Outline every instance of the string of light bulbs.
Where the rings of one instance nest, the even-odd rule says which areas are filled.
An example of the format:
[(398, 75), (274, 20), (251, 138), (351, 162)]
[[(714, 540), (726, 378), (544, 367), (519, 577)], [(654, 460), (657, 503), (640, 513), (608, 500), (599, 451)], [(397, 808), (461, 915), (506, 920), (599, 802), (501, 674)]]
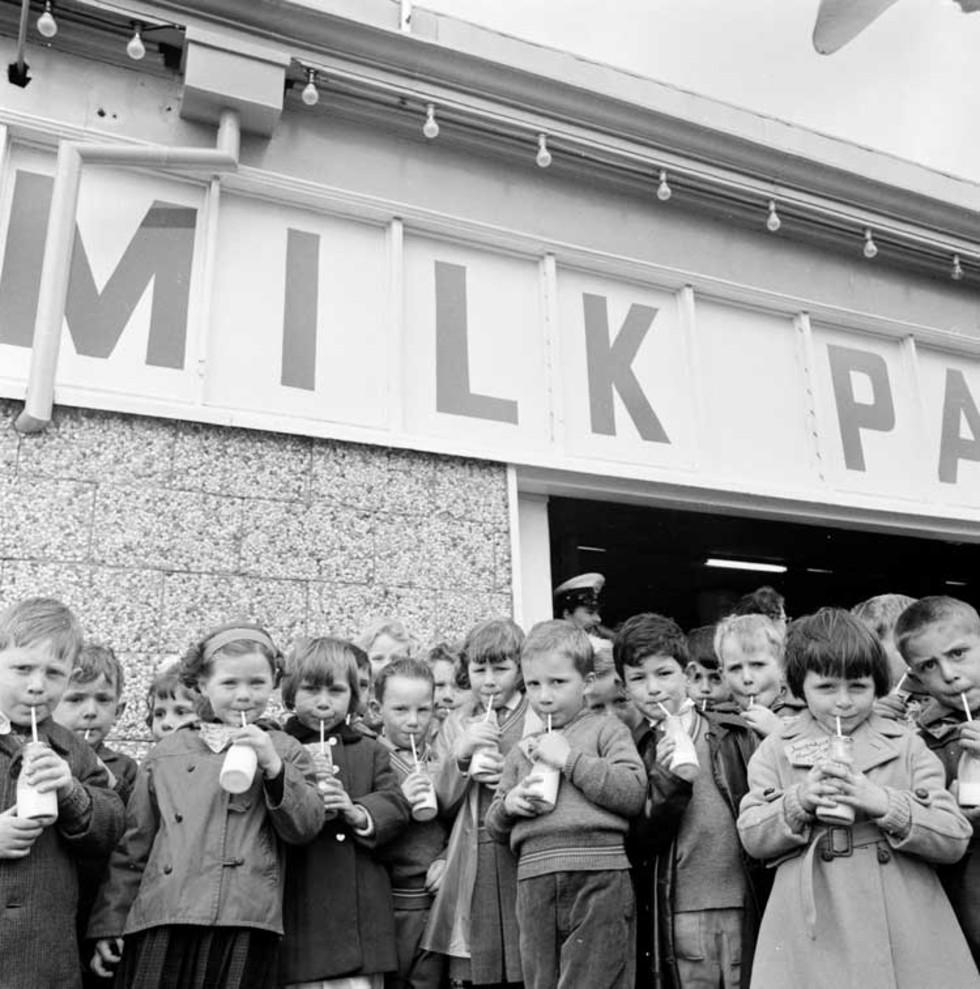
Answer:
[[(315, 70), (301, 65), (308, 81), (301, 95), (304, 102), (313, 107), (318, 101), (317, 80), (320, 75), (329, 75), (348, 85), (361, 84), (371, 98), (371, 92), (396, 99), (399, 106), (418, 105), (422, 112), (421, 133), (428, 142), (434, 141), (441, 135), (444, 121), (440, 119), (441, 110), (448, 109), (454, 123), (464, 125), (467, 129), (499, 133), (491, 125), (505, 126), (502, 135), (519, 142), (523, 132), (533, 143), (533, 159), (538, 168), (546, 169), (552, 166), (556, 152), (552, 142), (556, 136), (560, 139), (558, 151), (574, 150), (574, 160), (579, 163), (590, 158), (603, 165), (617, 167), (613, 157), (620, 159), (618, 167), (638, 174), (650, 174), (649, 156), (632, 152), (616, 153), (605, 147), (601, 158), (588, 153), (602, 147), (565, 134), (556, 134), (540, 129), (530, 129), (515, 118), (451, 101), (438, 101), (396, 85), (330, 69)], [(684, 185), (701, 185), (727, 199), (732, 197), (749, 206), (755, 195), (763, 210), (764, 228), (772, 235), (785, 230), (778, 198), (751, 191), (749, 180), (706, 183), (704, 170), (691, 172), (674, 164), (669, 168), (654, 165), (655, 196), (662, 203), (670, 202), (674, 191), (669, 178), (672, 171), (685, 179)], [(810, 220), (844, 233), (849, 225), (856, 225), (862, 236), (862, 256), (871, 261), (878, 257), (879, 247), (871, 226), (856, 218), (843, 207), (820, 207), (808, 202), (792, 200), (792, 216)], [(889, 242), (936, 260), (945, 252), (951, 263), (950, 276), (954, 281), (962, 281), (967, 274), (962, 258), (980, 259), (980, 251), (967, 253), (963, 246), (951, 247), (937, 237), (911, 234), (888, 226)], [(366, 95), (359, 88), (346, 95)]]

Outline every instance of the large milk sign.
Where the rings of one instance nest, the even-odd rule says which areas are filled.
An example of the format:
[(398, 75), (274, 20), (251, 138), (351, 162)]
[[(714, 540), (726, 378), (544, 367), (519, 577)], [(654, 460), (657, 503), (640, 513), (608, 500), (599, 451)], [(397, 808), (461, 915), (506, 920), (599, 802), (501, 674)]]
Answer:
[[(980, 361), (964, 355), (817, 323), (802, 330), (799, 314), (768, 312), (638, 281), (622, 281), (541, 257), (513, 255), (374, 225), (223, 193), (209, 250), (203, 242), (204, 193), (199, 187), (148, 176), (91, 170), (83, 178), (58, 381), (59, 399), (217, 421), (243, 421), (277, 430), (406, 444), (576, 471), (832, 500), (836, 491), (980, 509)], [(8, 396), (24, 394), (51, 182), (49, 160), (18, 152), (6, 178), (0, 275), (0, 387)]]

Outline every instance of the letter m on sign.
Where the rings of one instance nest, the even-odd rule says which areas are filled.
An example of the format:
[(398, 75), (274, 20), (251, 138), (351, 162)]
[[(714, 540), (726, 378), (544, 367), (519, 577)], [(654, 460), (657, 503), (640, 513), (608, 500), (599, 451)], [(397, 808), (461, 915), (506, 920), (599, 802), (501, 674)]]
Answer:
[[(78, 355), (108, 359), (141, 299), (152, 282), (152, 300), (146, 363), (152, 366), (180, 369), (184, 367), (196, 209), (156, 200), (148, 210), (101, 292), (96, 285), (85, 248), (76, 227), (65, 316)], [(22, 170), (17, 173), (0, 282), (0, 343), (28, 347), (32, 345), (45, 237), (53, 180), (48, 176)]]

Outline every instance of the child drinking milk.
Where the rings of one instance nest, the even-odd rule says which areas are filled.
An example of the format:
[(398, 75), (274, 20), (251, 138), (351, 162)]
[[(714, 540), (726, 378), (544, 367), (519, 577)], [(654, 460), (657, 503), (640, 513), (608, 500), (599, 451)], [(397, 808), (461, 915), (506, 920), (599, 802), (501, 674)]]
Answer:
[[(127, 808), (127, 831), (111, 859), (109, 877), (96, 902), (87, 933), (98, 940), (92, 969), (103, 976), (122, 958), (115, 985), (145, 989), (265, 989), (276, 984), (276, 951), (282, 931), (281, 887), (285, 856), (280, 843), (299, 844), (314, 839), (324, 818), (311, 758), (295, 740), (260, 720), (278, 678), (281, 657), (267, 632), (254, 624), (236, 623), (216, 628), (182, 657), (183, 680), (196, 684), (202, 696), (202, 723), (166, 735), (149, 753)], [(230, 752), (240, 758), (254, 752), (254, 779), (239, 792), (227, 792), (223, 766)]]
[(286, 731), (313, 752), (319, 768), (321, 795), (328, 816), (315, 842), (306, 847), (290, 850), (284, 900), (286, 935), (283, 946), (280, 979), (284, 986), (342, 987), (346, 989), (380, 989), (385, 973), (397, 970), (393, 906), (389, 875), (373, 853), (409, 825), (410, 809), (399, 788), (387, 749), (375, 738), (367, 736), (345, 722), (359, 707), (358, 669), (353, 644), (340, 639), (324, 637), (298, 641), (290, 653), (282, 691), (284, 704), (296, 713), (286, 724)]
[(978, 987), (980, 978), (931, 864), (955, 862), (966, 850), (971, 829), (946, 790), (942, 766), (917, 736), (873, 712), (875, 698), (888, 690), (890, 668), (879, 641), (856, 617), (835, 608), (793, 622), (788, 637), (786, 675), (792, 693), (805, 699), (807, 710), (765, 739), (748, 765), (750, 792), (743, 798), (738, 824), (741, 840), (751, 856), (779, 863), (774, 885), (762, 922), (752, 974), (752, 987), (860, 986), (864, 989), (916, 989), (928, 985)]

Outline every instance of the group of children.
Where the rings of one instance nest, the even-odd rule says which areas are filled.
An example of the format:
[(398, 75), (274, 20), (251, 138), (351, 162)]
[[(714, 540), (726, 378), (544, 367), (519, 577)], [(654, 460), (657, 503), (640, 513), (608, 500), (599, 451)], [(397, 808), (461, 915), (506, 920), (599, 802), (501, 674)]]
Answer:
[[(0, 954), (4, 987), (76, 986), (369, 989), (441, 989), (449, 984), (537, 989), (664, 987), (980, 986), (980, 898), (972, 823), (979, 819), (980, 723), (980, 618), (970, 605), (944, 596), (913, 601), (887, 596), (848, 612), (829, 608), (787, 624), (784, 614), (742, 614), (685, 635), (672, 619), (649, 612), (628, 618), (609, 640), (593, 638), (568, 620), (547, 621), (524, 633), (511, 619), (484, 620), (469, 631), (458, 653), (444, 644), (419, 657), (399, 623), (381, 623), (355, 642), (325, 636), (298, 640), (284, 657), (266, 630), (243, 620), (214, 628), (152, 682), (146, 719), (156, 741), (140, 766), (104, 743), (123, 705), (123, 671), (109, 648), (85, 642), (73, 613), (51, 598), (22, 601), (0, 614)], [(57, 811), (33, 817), (34, 796), (53, 795)], [(286, 715), (281, 724), (267, 710), (278, 688)]]

